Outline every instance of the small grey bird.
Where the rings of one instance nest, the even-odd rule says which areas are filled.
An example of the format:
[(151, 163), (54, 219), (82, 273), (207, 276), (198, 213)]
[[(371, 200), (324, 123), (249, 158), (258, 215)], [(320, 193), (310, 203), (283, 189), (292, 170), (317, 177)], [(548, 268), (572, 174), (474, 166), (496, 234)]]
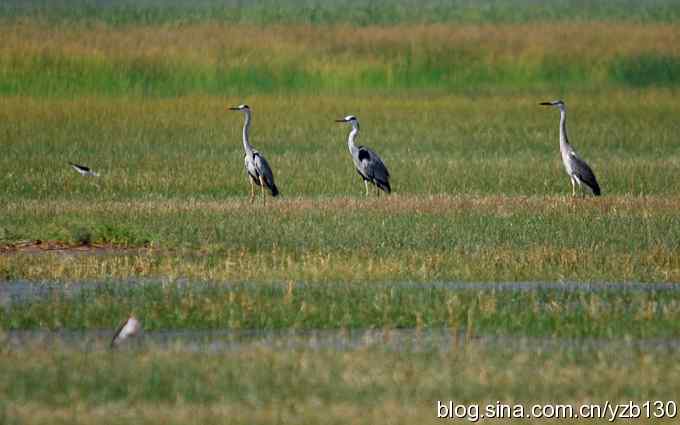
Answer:
[(128, 338), (133, 337), (137, 335), (141, 332), (142, 328), (141, 322), (133, 315), (130, 315), (126, 321), (121, 324), (116, 332), (113, 337), (110, 344), (111, 348), (114, 348)]
[(369, 193), (368, 186), (369, 182), (373, 184), (378, 188), (389, 194), (391, 191), (389, 171), (378, 154), (372, 150), (364, 146), (356, 146), (355, 141), (359, 132), (359, 123), (357, 118), (353, 115), (349, 115), (344, 118), (336, 120), (336, 122), (345, 123), (349, 123), (353, 126), (348, 137), (348, 147), (357, 171), (364, 181), (366, 189), (366, 197)]
[(540, 105), (557, 107), (560, 111), (560, 151), (565, 169), (571, 180), (572, 186), (572, 196), (576, 196), (576, 184), (581, 188), (583, 184), (588, 187), (596, 197), (601, 195), (601, 189), (593, 172), (589, 165), (582, 159), (578, 155), (568, 140), (566, 124), (566, 104), (561, 100), (557, 100), (550, 102), (541, 102)]
[(274, 198), (279, 195), (279, 191), (275, 183), (273, 173), (268, 163), (262, 154), (253, 148), (250, 144), (248, 138), (251, 121), (251, 110), (248, 105), (243, 104), (238, 106), (229, 108), (229, 110), (240, 111), (244, 112), (245, 116), (245, 120), (243, 130), (243, 144), (245, 152), (244, 159), (245, 168), (251, 184), (251, 203), (255, 198), (255, 185), (260, 186), (262, 191), (263, 200), (266, 200), (264, 191), (266, 187)]
[(97, 177), (99, 176), (99, 173), (95, 172), (88, 167), (83, 165), (77, 164), (72, 162), (68, 162), (69, 165), (76, 171), (80, 174), (84, 176), (88, 176)]

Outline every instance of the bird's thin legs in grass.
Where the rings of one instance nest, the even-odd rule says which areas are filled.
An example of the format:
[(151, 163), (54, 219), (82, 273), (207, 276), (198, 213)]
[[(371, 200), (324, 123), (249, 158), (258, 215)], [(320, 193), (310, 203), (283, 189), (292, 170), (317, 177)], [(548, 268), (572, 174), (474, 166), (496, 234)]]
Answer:
[(263, 203), (266, 204), (266, 200), (265, 185), (264, 179), (262, 175), (260, 175), (259, 178), (261, 190), (262, 195)]
[(255, 185), (252, 178), (249, 178), (250, 183), (251, 187), (251, 191), (250, 202), (253, 203), (255, 199)]
[(576, 197), (576, 182), (574, 178), (572, 177), (571, 176), (572, 190), (572, 197)]
[(366, 191), (366, 197), (370, 196), (369, 195), (369, 184), (367, 180), (364, 180)]

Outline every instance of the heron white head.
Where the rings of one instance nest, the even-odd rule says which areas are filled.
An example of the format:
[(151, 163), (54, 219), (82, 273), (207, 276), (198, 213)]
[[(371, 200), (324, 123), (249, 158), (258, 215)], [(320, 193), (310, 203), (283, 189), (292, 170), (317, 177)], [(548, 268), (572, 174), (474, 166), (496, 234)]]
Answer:
[(250, 111), (250, 110), (249, 106), (245, 104), (242, 104), (235, 107), (229, 107), (229, 110), (240, 111)]
[(353, 115), (349, 115), (341, 119), (337, 119), (334, 121), (341, 123), (351, 123), (353, 127), (358, 129), (359, 125), (359, 123), (357, 117)]
[(541, 102), (540, 105), (547, 106), (554, 106), (561, 110), (562, 111), (566, 110), (566, 106), (563, 100), (554, 100), (556, 101), (548, 102)]

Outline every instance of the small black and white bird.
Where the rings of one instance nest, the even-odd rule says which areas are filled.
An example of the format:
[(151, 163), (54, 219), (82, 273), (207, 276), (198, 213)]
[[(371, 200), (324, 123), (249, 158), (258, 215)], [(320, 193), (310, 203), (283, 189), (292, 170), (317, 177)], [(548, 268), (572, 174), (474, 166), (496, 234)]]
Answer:
[(142, 328), (141, 322), (133, 315), (130, 315), (126, 321), (121, 324), (116, 332), (113, 337), (110, 344), (111, 348), (115, 348), (117, 346), (129, 337), (133, 337), (137, 335), (141, 332)]
[(353, 115), (349, 115), (344, 118), (336, 120), (336, 122), (345, 123), (350, 123), (352, 128), (348, 136), (348, 147), (357, 171), (364, 181), (366, 189), (366, 196), (370, 195), (369, 194), (368, 184), (371, 183), (381, 190), (389, 194), (391, 191), (389, 171), (378, 154), (365, 146), (355, 145), (355, 141), (359, 132), (359, 123), (357, 117)]
[(69, 165), (76, 171), (80, 174), (84, 176), (88, 176), (97, 177), (99, 176), (99, 173), (95, 172), (88, 167), (83, 165), (77, 164), (69, 161)]

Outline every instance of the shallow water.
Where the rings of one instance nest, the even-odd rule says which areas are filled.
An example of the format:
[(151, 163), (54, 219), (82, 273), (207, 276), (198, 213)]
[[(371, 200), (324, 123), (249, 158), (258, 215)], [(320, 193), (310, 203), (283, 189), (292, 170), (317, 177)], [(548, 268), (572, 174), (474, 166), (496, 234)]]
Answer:
[[(596, 349), (618, 347), (651, 350), (679, 350), (680, 339), (666, 338), (636, 340), (581, 338), (542, 338), (538, 337), (466, 335), (463, 329), (433, 328), (419, 329), (407, 328), (403, 329), (333, 329), (235, 330), (231, 329), (211, 330), (177, 330), (145, 331), (139, 336), (124, 343), (119, 349), (126, 350), (140, 349), (197, 351), (215, 353), (257, 348), (284, 350), (324, 350), (347, 351), (366, 349), (382, 349), (400, 351), (445, 351), (454, 350), (472, 342), (505, 349), (532, 350)], [(16, 304), (66, 296), (74, 296), (81, 292), (101, 287), (114, 292), (120, 291), (122, 295), (131, 289), (160, 286), (190, 291), (200, 291), (207, 288), (228, 291), (244, 287), (236, 284), (150, 279), (135, 279), (112, 282), (36, 282), (16, 280), (0, 282), (0, 309)], [(398, 289), (436, 288), (452, 291), (550, 292), (587, 293), (608, 291), (622, 294), (641, 292), (673, 293), (680, 290), (680, 284), (666, 283), (613, 283), (545, 282), (508, 282), (504, 283), (436, 282), (429, 283), (401, 282), (381, 284)], [(27, 348), (64, 346), (85, 351), (108, 349), (114, 329), (76, 331), (22, 330), (0, 331), (0, 345), (19, 350)], [(296, 290), (304, 290), (305, 286), (313, 284), (296, 283)], [(280, 286), (283, 292), (286, 288), (285, 284), (273, 286)]]
[[(170, 282), (159, 279), (128, 279), (119, 281), (65, 282), (56, 282), (50, 281), (40, 282), (21, 280), (0, 281), (0, 307), (6, 306), (10, 304), (47, 299), (54, 296), (74, 296), (82, 290), (95, 289), (99, 287), (105, 287), (110, 290), (123, 292), (130, 289), (141, 288), (148, 286), (168, 286), (190, 290), (198, 290), (210, 286), (214, 288), (214, 284), (203, 282), (194, 283), (180, 280)], [(224, 285), (225, 290), (229, 289), (229, 285)]]
[[(214, 353), (259, 349), (280, 350), (317, 350), (350, 351), (373, 349), (407, 352), (451, 351), (461, 349), (470, 344), (496, 347), (500, 350), (533, 351), (575, 350), (580, 351), (610, 349), (633, 349), (649, 351), (677, 351), (680, 347), (680, 339), (644, 339), (640, 340), (583, 338), (548, 338), (513, 336), (467, 336), (464, 331), (447, 328), (437, 328), (419, 329), (410, 328), (406, 329), (276, 330), (172, 330), (145, 332), (120, 344), (115, 350), (184, 351)], [(60, 347), (86, 351), (109, 350), (113, 330), (64, 331), (24, 330), (15, 330), (4, 333), (0, 339), (4, 347), (13, 350)]]
[[(382, 285), (397, 288), (411, 289), (418, 288), (435, 288), (453, 291), (468, 291), (472, 290), (485, 291), (520, 292), (542, 291), (573, 292), (582, 292), (586, 293), (614, 291), (621, 293), (642, 292), (680, 292), (680, 283), (602, 282), (447, 282), (396, 282), (379, 284), (371, 283), (371, 285)], [(184, 280), (165, 281), (161, 279), (130, 279), (121, 281), (87, 282), (37, 282), (20, 280), (0, 281), (0, 307), (6, 306), (12, 303), (17, 303), (49, 298), (53, 296), (68, 296), (76, 294), (83, 289), (91, 289), (104, 286), (113, 291), (121, 291), (148, 286), (165, 286), (187, 290), (196, 291), (206, 288), (218, 288), (228, 291), (234, 288), (233, 284), (226, 282), (222, 283), (204, 282), (191, 282)], [(294, 285), (297, 290), (304, 290), (305, 286), (314, 284), (298, 282)], [(278, 286), (285, 291), (286, 285), (282, 283)]]

